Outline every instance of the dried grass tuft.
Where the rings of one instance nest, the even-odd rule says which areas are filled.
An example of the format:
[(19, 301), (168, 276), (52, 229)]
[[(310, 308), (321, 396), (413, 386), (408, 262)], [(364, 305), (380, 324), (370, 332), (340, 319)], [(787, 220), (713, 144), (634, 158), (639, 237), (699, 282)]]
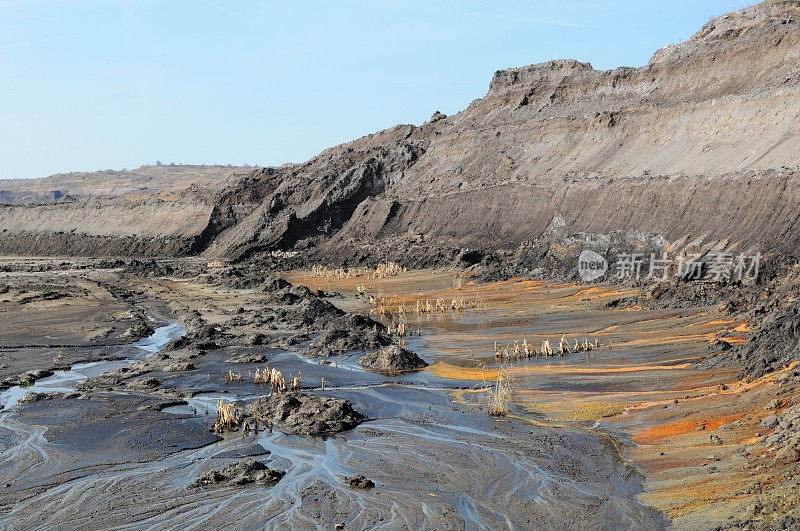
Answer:
[[(505, 366), (501, 368), (497, 378), (493, 386), (488, 385), (484, 379), (484, 388), (487, 389), (486, 398), (486, 406), (488, 414), (495, 416), (506, 416), (509, 412), (509, 407), (514, 389), (516, 384), (513, 374), (513, 366)], [(485, 366), (480, 370), (483, 372)]]

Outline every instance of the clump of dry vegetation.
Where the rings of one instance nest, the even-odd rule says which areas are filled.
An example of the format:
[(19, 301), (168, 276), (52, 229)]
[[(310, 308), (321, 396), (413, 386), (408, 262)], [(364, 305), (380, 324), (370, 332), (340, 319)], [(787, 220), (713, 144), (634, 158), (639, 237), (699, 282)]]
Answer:
[(387, 327), (387, 333), (389, 336), (396, 335), (399, 337), (402, 337), (408, 335), (410, 336), (415, 334), (420, 335), (421, 333), (421, 326), (417, 327), (416, 331), (410, 326), (406, 323), (401, 321), (399, 322), (393, 322)]
[[(288, 381), (279, 370), (265, 366), (263, 371), (258, 368), (254, 371), (248, 371), (248, 379), (253, 381), (253, 383), (271, 386), (271, 393), (282, 393), (300, 390), (301, 380), (301, 372), (296, 376), (289, 375)], [(235, 382), (242, 382), (241, 372), (235, 374), (230, 369), (227, 373), (222, 373), (226, 383)]]
[(232, 429), (238, 427), (242, 420), (243, 413), (235, 407), (235, 403), (226, 404), (222, 398), (217, 403), (217, 410), (218, 416), (217, 421), (214, 425), (214, 433), (221, 433), (228, 429)]
[[(557, 354), (559, 357), (576, 352), (588, 352), (594, 350), (602, 350), (603, 346), (596, 337), (594, 343), (590, 342), (586, 336), (582, 343), (576, 338), (573, 346), (570, 346), (565, 333), (560, 340), (556, 351), (553, 350), (549, 339), (544, 340), (538, 349), (529, 344), (525, 337), (520, 345), (519, 340), (515, 340), (513, 345), (501, 346), (495, 341), (494, 348), (495, 359), (501, 362), (505, 360), (516, 360), (542, 357), (547, 358), (553, 357)], [(605, 348), (612, 349), (610, 343)]]
[(313, 265), (311, 271), (311, 276), (318, 278), (335, 278), (340, 280), (343, 279), (357, 278), (365, 275), (365, 269), (351, 269), (337, 268), (333, 269), (325, 266), (321, 266)]
[(223, 372), (223, 377), (226, 383), (229, 383), (234, 381), (241, 382), (242, 378), (241, 376), (241, 372), (237, 373), (233, 373), (230, 369), (227, 373)]
[(405, 303), (398, 303), (395, 298), (369, 295), (364, 291), (359, 292), (365, 295), (368, 303), (372, 306), (369, 314), (392, 318), (393, 314), (403, 318), (411, 315), (424, 316), (441, 315), (451, 311), (482, 310), (486, 308), (485, 303), (477, 299), (473, 300), (468, 300), (456, 298), (449, 301), (442, 298), (438, 298), (434, 300), (421, 300)]
[(516, 384), (513, 374), (513, 367), (509, 366), (504, 366), (500, 370), (494, 385), (490, 385), (484, 380), (483, 386), (486, 391), (486, 408), (488, 413), (493, 416), (504, 416), (508, 414), (513, 390)]
[(387, 261), (386, 263), (379, 264), (377, 268), (371, 273), (371, 278), (375, 279), (378, 278), (386, 278), (398, 275), (407, 272), (406, 268), (401, 266), (394, 262)]
[[(357, 268), (330, 268), (323, 266), (313, 265), (311, 271), (311, 276), (319, 278), (353, 279), (362, 277), (366, 277), (372, 279), (379, 279), (393, 277), (405, 273), (407, 269), (395, 262), (388, 261), (378, 265), (375, 269)], [(359, 288), (360, 292), (364, 290)]]
[(298, 255), (300, 251), (286, 251), (274, 250), (270, 252), (270, 257), (278, 259), (289, 259), (294, 257)]
[(245, 415), (244, 411), (236, 407), (235, 402), (228, 404), (224, 403), (224, 399), (220, 398), (217, 403), (217, 409), (218, 417), (213, 428), (214, 433), (221, 434), (227, 431), (233, 431), (241, 427), (244, 433), (249, 430), (258, 431), (259, 429), (257, 410), (251, 415)]

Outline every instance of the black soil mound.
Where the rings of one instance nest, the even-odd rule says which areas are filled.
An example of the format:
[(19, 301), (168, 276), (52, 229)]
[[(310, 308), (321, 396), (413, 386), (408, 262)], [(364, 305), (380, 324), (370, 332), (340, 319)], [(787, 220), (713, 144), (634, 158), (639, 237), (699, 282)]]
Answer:
[(359, 364), (368, 369), (384, 373), (395, 373), (403, 371), (416, 370), (421, 369), (429, 365), (415, 353), (395, 345), (391, 345), (378, 351), (366, 355), (358, 359)]
[(196, 481), (196, 485), (219, 485), (223, 484), (232, 485), (244, 485), (254, 483), (262, 485), (273, 485), (279, 481), (285, 474), (285, 472), (270, 469), (264, 463), (248, 458), (218, 470), (213, 470), (205, 472), (197, 476)]
[(779, 369), (800, 357), (800, 303), (796, 302), (785, 308), (775, 309), (758, 318), (756, 327), (746, 342), (742, 346), (728, 350), (724, 356), (713, 357), (706, 361), (704, 366), (731, 365), (745, 366), (745, 373), (753, 377), (758, 377), (768, 372)]
[(334, 398), (301, 393), (286, 393), (260, 398), (245, 407), (245, 415), (257, 414), (259, 421), (268, 424), (273, 424), (283, 431), (296, 434), (307, 435), (325, 434), (339, 432), (355, 427), (364, 420), (365, 416), (354, 410), (350, 401)]
[(37, 402), (44, 400), (51, 400), (60, 398), (64, 399), (77, 398), (83, 396), (79, 393), (73, 392), (65, 393), (54, 391), (43, 393), (35, 392), (29, 392), (19, 399), (17, 403), (21, 405), (22, 404)]
[(232, 356), (226, 360), (226, 363), (262, 363), (266, 361), (266, 357), (262, 353), (258, 353), (242, 352), (244, 353), (239, 353)]
[(356, 474), (356, 475), (345, 478), (345, 481), (350, 487), (364, 489), (371, 489), (375, 487), (375, 485), (373, 481), (360, 474)]
[(355, 314), (341, 317), (331, 322), (309, 346), (305, 354), (310, 357), (325, 357), (354, 350), (367, 350), (392, 345), (392, 340), (385, 332), (385, 327), (381, 324), (368, 317)]

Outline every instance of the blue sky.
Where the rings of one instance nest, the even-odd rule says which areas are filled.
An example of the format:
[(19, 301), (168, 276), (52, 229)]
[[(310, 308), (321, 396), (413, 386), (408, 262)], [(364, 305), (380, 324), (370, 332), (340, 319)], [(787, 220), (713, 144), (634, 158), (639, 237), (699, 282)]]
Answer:
[(575, 58), (602, 69), (644, 65), (657, 48), (687, 39), (712, 17), (746, 6), (746, 0), (594, 1), (353, 0), (293, 2), (202, 0), (0, 0), (0, 178), (39, 177), (58, 172), (129, 168), (151, 162), (276, 164), (304, 161), (325, 148), (400, 123), (421, 123), (437, 110), (452, 115), (484, 95), (494, 70), (562, 58)]

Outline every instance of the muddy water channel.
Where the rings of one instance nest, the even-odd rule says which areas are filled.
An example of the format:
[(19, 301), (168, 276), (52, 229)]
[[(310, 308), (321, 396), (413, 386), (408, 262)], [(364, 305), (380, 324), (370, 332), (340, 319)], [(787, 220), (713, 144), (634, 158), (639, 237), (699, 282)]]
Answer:
[[(625, 415), (625, 409), (670, 389), (713, 385), (726, 375), (697, 372), (690, 367), (720, 330), (736, 328), (741, 323), (723, 322), (707, 311), (616, 311), (595, 309), (604, 301), (621, 295), (613, 290), (524, 282), (456, 287), (450, 274), (416, 273), (385, 280), (342, 280), (313, 278), (298, 272), (288, 280), (344, 294), (332, 302), (348, 310), (376, 314), (376, 307), (356, 286), (391, 306), (435, 299), (476, 301), (472, 308), (429, 315), (406, 314), (402, 321), (416, 333), (400, 339), (432, 365), (422, 371), (389, 376), (362, 370), (355, 360), (361, 353), (346, 353), (324, 365), (291, 352), (252, 347), (285, 374), (303, 372), (303, 390), (349, 400), (368, 420), (354, 429), (327, 438), (286, 435), (277, 430), (213, 435), (217, 399), (245, 403), (265, 392), (250, 381), (227, 383), (220, 377), (230, 353), (212, 351), (194, 361), (195, 370), (162, 378), (165, 389), (183, 393), (182, 401), (166, 400), (156, 392), (97, 392), (90, 395), (14, 405), (25, 392), (70, 391), (79, 380), (131, 361), (74, 367), (25, 389), (12, 389), (1, 397), (8, 407), (0, 413), (1, 523), (8, 528), (99, 526), (176, 528), (213, 526), (327, 528), (341, 522), (348, 528), (529, 528), (534, 526), (663, 528), (667, 522), (660, 513), (640, 502), (644, 478), (626, 456), (629, 440), (625, 426), (609, 429), (602, 419)], [(197, 474), (219, 468), (249, 456), (287, 474), (274, 486), (193, 487)], [(495, 344), (508, 347), (524, 340), (537, 346), (548, 338), (554, 346), (564, 333), (571, 343), (577, 338), (606, 346), (597, 350), (548, 359), (495, 360)], [(503, 366), (509, 367), (515, 382), (508, 416), (498, 418), (486, 414), (483, 396)], [(126, 351), (148, 355), (181, 331), (173, 324)], [(344, 477), (358, 473), (376, 482), (374, 490), (353, 489), (345, 484)], [(261, 365), (240, 363), (235, 369), (245, 373)], [(396, 312), (379, 316), (387, 324), (397, 321)]]
[(120, 349), (116, 355), (116, 359), (75, 364), (68, 370), (55, 371), (54, 375), (38, 380), (29, 386), (15, 386), (0, 393), (0, 409), (8, 409), (16, 405), (23, 396), (29, 393), (48, 393), (52, 392), (69, 393), (74, 392), (76, 385), (85, 380), (113, 370), (128, 366), (139, 359), (144, 359), (154, 354), (160, 350), (171, 340), (182, 336), (186, 332), (176, 323), (167, 323), (157, 327), (151, 335)]

